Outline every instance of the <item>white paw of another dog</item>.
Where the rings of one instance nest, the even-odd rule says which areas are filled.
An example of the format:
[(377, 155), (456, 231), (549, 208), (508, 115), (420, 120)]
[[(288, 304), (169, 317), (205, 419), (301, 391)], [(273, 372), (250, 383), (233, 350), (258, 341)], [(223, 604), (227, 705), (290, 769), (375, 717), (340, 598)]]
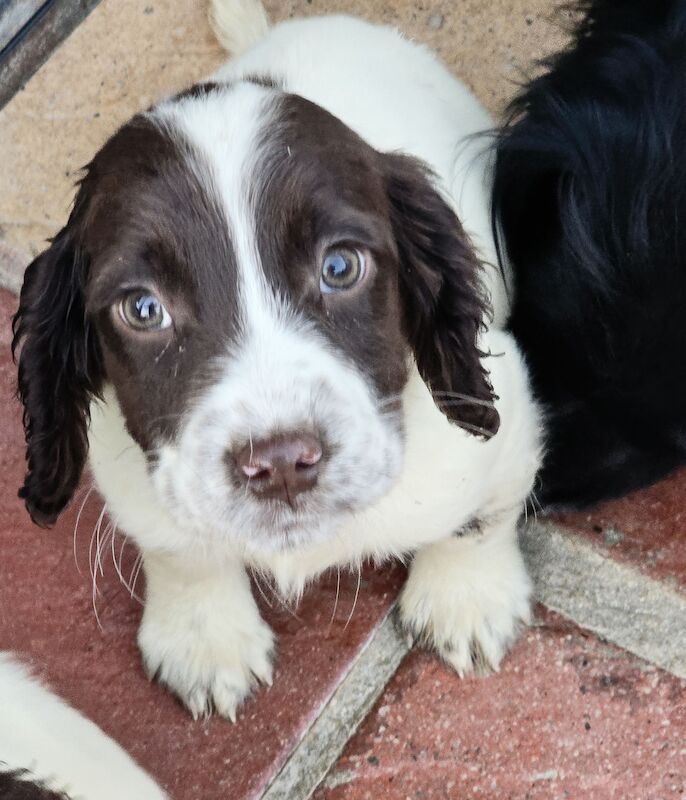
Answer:
[(498, 670), (503, 657), (515, 639), (522, 624), (530, 622), (531, 583), (514, 535), (493, 537), (478, 534), (463, 538), (456, 538), (428, 546), (416, 555), (400, 598), (398, 611), (400, 624), (410, 640), (433, 650), (462, 677), (473, 672), (484, 674)]
[(177, 695), (195, 719), (215, 713), (235, 723), (238, 708), (249, 696), (259, 683), (271, 685), (274, 638), (272, 632), (256, 610), (243, 616), (235, 609), (225, 607), (183, 608), (180, 603), (171, 602), (163, 607), (147, 603), (138, 635), (138, 641), (147, 675), (159, 681)]

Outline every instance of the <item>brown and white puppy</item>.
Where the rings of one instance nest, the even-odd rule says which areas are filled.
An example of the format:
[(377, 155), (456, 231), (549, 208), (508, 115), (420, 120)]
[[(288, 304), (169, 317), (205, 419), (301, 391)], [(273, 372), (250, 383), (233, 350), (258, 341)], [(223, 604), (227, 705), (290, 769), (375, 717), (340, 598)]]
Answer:
[[(181, 697), (195, 715), (213, 708), (231, 719), (256, 680), (270, 681), (273, 639), (252, 598), (246, 567), (269, 575), (282, 593), (296, 597), (324, 569), (415, 553), (399, 611), (407, 629), (437, 649), (462, 675), (477, 661), (496, 666), (528, 609), (529, 583), (516, 541), (516, 524), (539, 462), (538, 421), (519, 354), (510, 336), (489, 325), (489, 301), (499, 323), (507, 314), (500, 274), (478, 257), (492, 258), (486, 166), (467, 136), (490, 125), (484, 111), (429, 53), (389, 30), (343, 16), (288, 22), (275, 28), (212, 79), (133, 118), (106, 143), (85, 171), (69, 222), (27, 271), (15, 327), (15, 345), (22, 343), (18, 383), (24, 404), (29, 466), (22, 494), (35, 521), (50, 525), (75, 493), (87, 455), (113, 520), (142, 550), (147, 581), (145, 613), (138, 638), (147, 668)], [(237, 51), (265, 20), (259, 4), (216, 0), (217, 25)], [(226, 23), (241, 11), (245, 39)]]

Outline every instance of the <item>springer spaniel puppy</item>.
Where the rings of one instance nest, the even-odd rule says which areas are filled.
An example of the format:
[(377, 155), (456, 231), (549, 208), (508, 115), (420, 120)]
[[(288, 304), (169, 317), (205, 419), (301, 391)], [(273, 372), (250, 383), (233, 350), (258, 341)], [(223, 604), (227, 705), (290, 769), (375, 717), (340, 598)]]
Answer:
[(175, 692), (195, 716), (214, 711), (231, 719), (257, 682), (271, 683), (274, 639), (251, 594), (250, 570), (268, 577), (285, 597), (297, 598), (309, 582), (328, 569), (413, 556), (408, 579), (399, 602), (399, 617), (408, 635), (435, 649), (461, 676), (476, 667), (495, 669), (529, 611), (530, 586), (515, 530), (539, 464), (539, 420), (514, 338), (498, 329), (507, 317), (506, 295), (490, 230), (488, 160), (472, 134), (491, 126), (485, 111), (428, 51), (388, 29), (343, 16), (285, 22), (269, 30), (262, 7), (254, 0), (214, 0), (215, 25), (226, 47), (242, 54), (205, 82), (136, 116), (112, 136), (86, 169), (68, 223), (27, 270), (15, 324), (15, 345), (21, 343), (19, 386), (25, 409), (28, 470), (21, 493), (35, 522), (49, 526), (72, 498), (88, 455), (95, 480), (117, 527), (135, 540), (143, 555), (147, 597), (138, 639), (146, 670)]
[(510, 121), (499, 138), (494, 191), (494, 212), (502, 235), (501, 246), (515, 268), (517, 288), (511, 326), (529, 362), (535, 392), (547, 409), (547, 446), (538, 499), (548, 507), (585, 506), (652, 482), (686, 461), (686, 370), (683, 352), (686, 335), (686, 96), (686, 3), (682, 0), (588, 0), (580, 5), (585, 14), (568, 49), (549, 60), (547, 72), (530, 83), (512, 105)]

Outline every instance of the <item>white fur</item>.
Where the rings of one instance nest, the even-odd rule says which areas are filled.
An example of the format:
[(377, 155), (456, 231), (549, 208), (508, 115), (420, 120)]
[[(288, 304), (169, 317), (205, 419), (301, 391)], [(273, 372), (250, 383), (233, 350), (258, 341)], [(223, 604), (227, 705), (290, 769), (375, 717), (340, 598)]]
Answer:
[(409, 576), (400, 598), (399, 610), (401, 621), (410, 635), (436, 649), (441, 657), (456, 670), (461, 677), (476, 668), (484, 671), (497, 670), (504, 653), (515, 637), (518, 625), (529, 621), (531, 586), (514, 532), (519, 514), (517, 510), (499, 514), (484, 523), (481, 532), (461, 537), (452, 537), (420, 549), (413, 561)]
[(121, 800), (125, 798), (140, 800), (163, 800), (167, 796), (155, 783), (119, 746), (96, 726), (42, 686), (18, 663), (7, 655), (0, 653), (0, 764), (3, 770), (27, 770), (33, 779), (44, 783), (47, 788), (67, 793), (74, 800)]
[(219, 571), (214, 566), (149, 551), (145, 556), (146, 604), (138, 638), (148, 675), (155, 675), (175, 692), (181, 693), (194, 717), (208, 713), (211, 708), (235, 722), (237, 708), (258, 681), (271, 685), (273, 638), (272, 632), (260, 616), (251, 594), (248, 577), (241, 563), (236, 560)]
[[(257, 680), (270, 681), (271, 633), (259, 618), (245, 573), (245, 565), (269, 576), (283, 594), (298, 597), (308, 582), (330, 568), (417, 553), (400, 604), (405, 627), (434, 646), (461, 674), (471, 669), (473, 650), (495, 669), (521, 618), (527, 618), (529, 584), (517, 546), (516, 521), (532, 485), (539, 461), (539, 418), (528, 389), (525, 369), (512, 337), (496, 329), (507, 317), (506, 293), (495, 265), (484, 276), (495, 306), (495, 325), (482, 336), (481, 349), (495, 354), (487, 360), (501, 418), (499, 433), (486, 443), (449, 423), (438, 409), (414, 367), (402, 397), (405, 447), (364, 377), (333, 354), (311, 328), (267, 289), (261, 277), (249, 192), (257, 132), (270, 121), (270, 89), (242, 84), (200, 98), (162, 106), (155, 114), (160, 123), (182, 132), (203, 156), (202, 175), (222, 201), (237, 253), (245, 336), (218, 366), (219, 380), (188, 410), (178, 441), (161, 447), (159, 467), (150, 474), (143, 454), (129, 436), (111, 388), (93, 408), (90, 438), (92, 470), (116, 523), (142, 548), (149, 588), (139, 641), (148, 669), (159, 674), (197, 716), (213, 706), (230, 719)], [(473, 160), (482, 144), (464, 143), (464, 137), (490, 126), (490, 119), (472, 96), (424, 48), (406, 41), (395, 31), (343, 16), (283, 23), (272, 30), (254, 48), (222, 69), (217, 78), (229, 80), (247, 73), (283, 78), (288, 88), (334, 113), (380, 151), (401, 150), (428, 161), (483, 257), (496, 264), (489, 222), (487, 159)], [(358, 502), (354, 513), (336, 505), (337, 486), (322, 474), (325, 502), (294, 526), (284, 516), (278, 548), (260, 525), (260, 511), (251, 499), (232, 496), (223, 479), (222, 453), (246, 424), (256, 436), (299, 421), (304, 407), (340, 437), (341, 455), (336, 463)], [(245, 0), (216, 0), (215, 11), (225, 31), (234, 12), (245, 12)], [(483, 533), (459, 540), (451, 535), (477, 518)], [(354, 468), (361, 456), (372, 461), (364, 481)], [(322, 393), (312, 400), (314, 385), (322, 385)]]

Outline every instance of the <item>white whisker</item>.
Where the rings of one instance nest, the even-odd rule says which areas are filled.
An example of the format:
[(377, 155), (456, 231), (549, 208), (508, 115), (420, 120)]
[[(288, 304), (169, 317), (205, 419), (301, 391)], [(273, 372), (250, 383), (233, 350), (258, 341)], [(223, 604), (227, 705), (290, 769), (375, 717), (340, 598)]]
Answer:
[(123, 536), (122, 546), (121, 546), (118, 560), (115, 553), (115, 539), (117, 531), (116, 523), (113, 529), (111, 550), (112, 554), (112, 559), (115, 570), (121, 583), (127, 590), (132, 599), (143, 605), (143, 600), (135, 592), (132, 586), (127, 581), (122, 570), (122, 561), (124, 549), (129, 537)]
[(132, 599), (133, 598), (138, 596), (135, 593), (136, 584), (138, 579), (141, 568), (143, 564), (143, 559), (142, 554), (139, 553), (134, 563), (131, 574), (130, 583), (130, 591)]
[(335, 600), (333, 609), (329, 625), (329, 631), (333, 624), (335, 619), (339, 599), (340, 589), (340, 567), (337, 563), (336, 567), (337, 571), (337, 579)]
[(102, 523), (103, 523), (106, 510), (106, 506), (104, 506), (99, 518), (97, 526), (95, 559), (95, 571), (100, 573), (102, 577), (104, 574), (102, 561), (103, 543), (106, 542), (109, 528), (109, 521), (103, 532), (102, 527)]
[[(101, 622), (97, 606), (97, 598), (99, 594), (99, 590), (97, 584), (98, 566), (101, 558), (101, 528), (103, 519), (106, 512), (106, 504), (104, 504), (94, 528), (89, 549), (89, 563), (92, 586), (91, 592), (92, 606), (98, 627), (102, 632), (103, 628)], [(95, 552), (92, 551), (95, 544)]]
[(361, 566), (359, 563), (357, 566), (358, 577), (356, 590), (352, 606), (350, 613), (344, 626), (344, 630), (347, 628), (351, 621), (355, 610), (359, 594), (361, 582)]
[[(88, 558), (89, 562), (89, 570), (91, 581), (94, 586), (93, 591), (96, 591), (97, 557), (97, 550), (99, 550), (100, 542), (100, 528), (106, 508), (106, 504), (103, 504), (103, 506), (99, 516), (94, 526), (90, 541)], [(96, 549), (94, 554), (94, 545)]]
[(74, 562), (80, 576), (82, 574), (77, 555), (77, 537), (78, 529), (82, 513), (89, 498), (95, 488), (95, 484), (93, 483), (86, 493), (79, 509), (75, 522), (73, 533), (73, 550)]
[(273, 608), (272, 603), (267, 596), (262, 586), (258, 575), (255, 570), (253, 573), (253, 578), (256, 585), (261, 596), (269, 608)]

